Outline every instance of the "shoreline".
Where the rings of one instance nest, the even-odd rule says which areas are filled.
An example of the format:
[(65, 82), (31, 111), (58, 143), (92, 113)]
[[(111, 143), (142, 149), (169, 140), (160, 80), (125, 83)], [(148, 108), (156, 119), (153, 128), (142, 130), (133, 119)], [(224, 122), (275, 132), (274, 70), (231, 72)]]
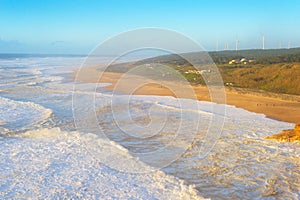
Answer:
[[(296, 124), (300, 124), (300, 96), (283, 94), (277, 94), (269, 92), (260, 92), (242, 88), (225, 87), (226, 99), (226, 104), (260, 114), (264, 114), (267, 117), (272, 119)], [(128, 91), (128, 88), (131, 88), (141, 81), (145, 82), (146, 78), (133, 75), (122, 76), (125, 74), (112, 72), (104, 72), (100, 80), (99, 79), (99, 72), (97, 67), (91, 67), (80, 71), (80, 76), (77, 76), (77, 69), (72, 75), (74, 80), (77, 79), (78, 81), (94, 83), (98, 82), (101, 83), (111, 83), (111, 85), (103, 88), (111, 91), (116, 90), (126, 94), (143, 95), (172, 96), (176, 98), (180, 96), (174, 94), (174, 91), (160, 85), (150, 83), (138, 88), (133, 91)], [(211, 102), (210, 95), (206, 86), (197, 85), (195, 86), (191, 86), (195, 93), (198, 101), (207, 101)], [(121, 77), (125, 84), (118, 82)], [(176, 89), (176, 83), (172, 83)], [(183, 92), (178, 90), (175, 92)]]

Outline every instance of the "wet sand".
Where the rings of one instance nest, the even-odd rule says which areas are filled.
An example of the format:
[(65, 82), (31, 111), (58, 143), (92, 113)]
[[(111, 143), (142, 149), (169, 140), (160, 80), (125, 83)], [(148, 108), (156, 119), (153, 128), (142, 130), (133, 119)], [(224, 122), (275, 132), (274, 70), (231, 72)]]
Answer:
[[(252, 112), (264, 114), (268, 117), (271, 118), (282, 121), (298, 124), (300, 123), (300, 97), (295, 95), (275, 94), (264, 92), (254, 92), (250, 90), (230, 87), (226, 87), (226, 104), (235, 106), (239, 108), (242, 108)], [(106, 89), (119, 91), (126, 94), (147, 95), (172, 96), (175, 97), (185, 97), (184, 91), (185, 89), (181, 88), (178, 83), (172, 83), (168, 82), (167, 85), (171, 86), (172, 90), (169, 89), (162, 84), (151, 83), (152, 81), (143, 77), (132, 75), (125, 75), (120, 73), (108, 72), (103, 73), (99, 80), (99, 73), (96, 68), (88, 68), (80, 71), (79, 76), (75, 71), (73, 76), (77, 81), (90, 82), (111, 83), (112, 85), (106, 87)], [(208, 91), (207, 87), (198, 85), (190, 87), (194, 90), (195, 97), (191, 96), (191, 98), (196, 98), (201, 101), (211, 101), (210, 95)], [(135, 87), (140, 85), (148, 81), (149, 83), (139, 87)]]

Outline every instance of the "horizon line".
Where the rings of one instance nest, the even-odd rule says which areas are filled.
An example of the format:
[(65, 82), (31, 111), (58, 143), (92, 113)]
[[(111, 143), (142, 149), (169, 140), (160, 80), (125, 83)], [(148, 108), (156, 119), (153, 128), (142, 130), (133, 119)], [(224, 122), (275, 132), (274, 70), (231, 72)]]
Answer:
[[(53, 56), (51, 57), (58, 56), (75, 56), (82, 57), (89, 56), (89, 54), (78, 53), (33, 53), (29, 53), (11, 52), (0, 52), (0, 55), (22, 55), (43, 56)], [(266, 51), (273, 50), (285, 50), (300, 49), (300, 47), (293, 47), (291, 48), (271, 48), (267, 49), (255, 48), (244, 49), (240, 49), (237, 51), (235, 49), (219, 50), (213, 50), (205, 51), (204, 49), (204, 52), (212, 53), (223, 52), (229, 52), (233, 51), (237, 52), (243, 51), (256, 50)], [(94, 56), (116, 56), (113, 54), (108, 54), (104, 55), (104, 54), (102, 55), (91, 55)], [(191, 52), (181, 52), (184, 53), (193, 53)]]

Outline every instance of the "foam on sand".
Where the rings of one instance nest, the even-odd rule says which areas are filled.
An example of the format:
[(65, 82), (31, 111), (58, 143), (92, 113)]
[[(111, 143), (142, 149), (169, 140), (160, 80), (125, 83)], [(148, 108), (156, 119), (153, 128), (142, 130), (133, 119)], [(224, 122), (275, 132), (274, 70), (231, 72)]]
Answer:
[[(88, 143), (89, 148), (101, 149), (102, 154), (110, 155), (111, 145), (118, 145), (100, 139), (94, 140), (98, 136), (91, 134), (82, 135), (77, 132), (64, 132), (57, 128), (52, 129), (45, 129), (25, 132), (25, 134), (17, 137), (8, 137), (0, 139), (0, 196), (3, 198), (28, 198), (49, 199), (66, 198), (103, 199), (108, 198), (115, 199), (202, 199), (193, 187), (185, 185), (183, 181), (159, 171), (147, 174), (135, 174), (123, 173), (107, 167), (98, 156), (85, 148)], [(119, 163), (125, 167), (129, 167), (131, 163)]]

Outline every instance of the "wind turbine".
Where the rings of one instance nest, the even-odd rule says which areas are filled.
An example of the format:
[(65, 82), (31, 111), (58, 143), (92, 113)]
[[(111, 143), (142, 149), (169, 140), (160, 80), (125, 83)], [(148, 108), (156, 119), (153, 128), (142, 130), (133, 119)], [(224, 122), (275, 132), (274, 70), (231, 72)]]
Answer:
[(236, 37), (236, 51), (238, 51), (238, 47), (239, 41)]
[(224, 50), (228, 50), (228, 42), (226, 42), (224, 46)]
[(265, 47), (265, 38), (263, 34), (262, 36), (262, 48), (264, 51)]

